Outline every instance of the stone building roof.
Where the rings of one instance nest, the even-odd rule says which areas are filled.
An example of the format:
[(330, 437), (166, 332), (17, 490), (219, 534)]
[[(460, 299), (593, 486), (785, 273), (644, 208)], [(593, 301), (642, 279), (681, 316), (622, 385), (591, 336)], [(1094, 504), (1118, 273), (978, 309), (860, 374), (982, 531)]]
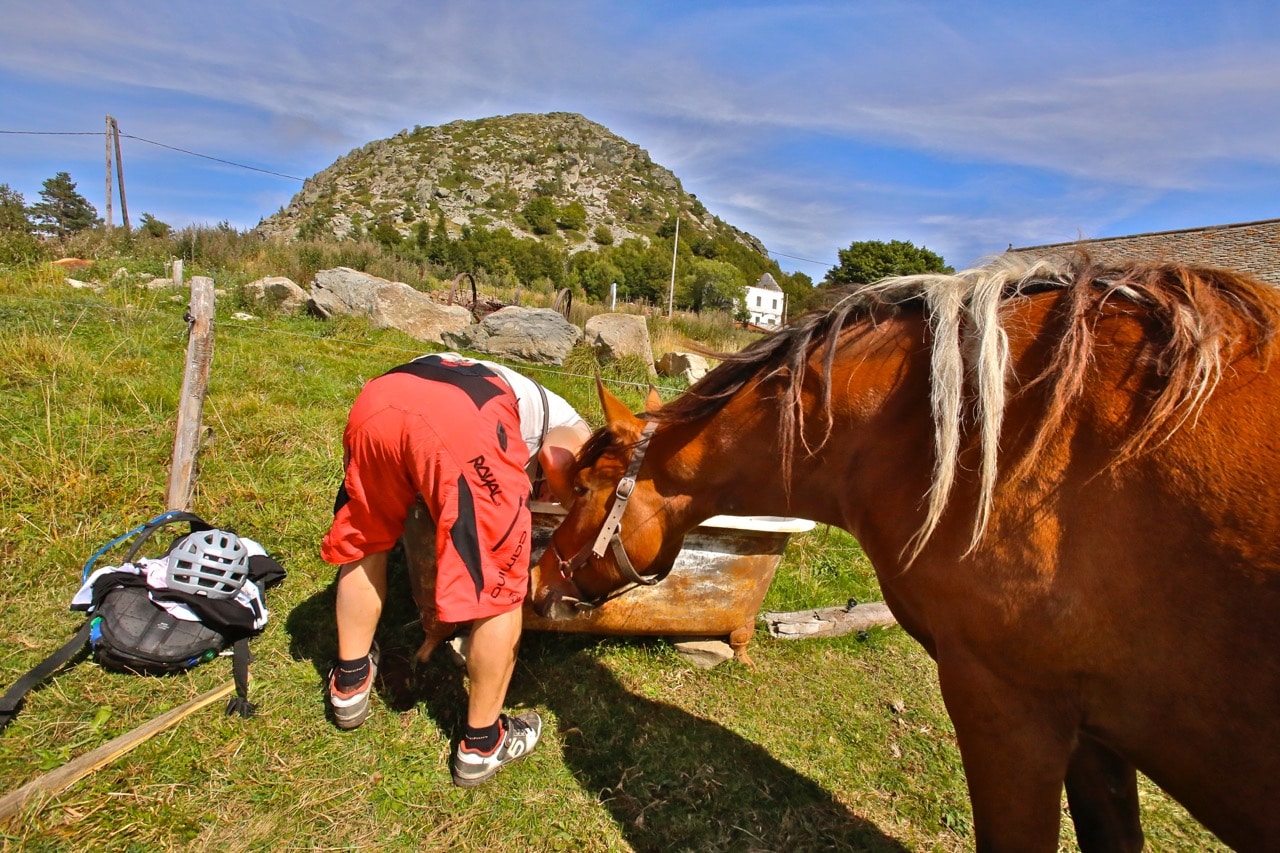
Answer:
[(1211, 226), (1182, 230), (1144, 233), (1140, 234), (1016, 248), (1010, 247), (1009, 252), (1028, 254), (1051, 254), (1080, 248), (1086, 250), (1096, 259), (1104, 261), (1138, 258), (1160, 261), (1173, 261), (1222, 267), (1252, 273), (1265, 280), (1280, 286), (1280, 218), (1245, 223)]
[(781, 292), (781, 288), (769, 272), (764, 272), (754, 286), (761, 289), (779, 292)]

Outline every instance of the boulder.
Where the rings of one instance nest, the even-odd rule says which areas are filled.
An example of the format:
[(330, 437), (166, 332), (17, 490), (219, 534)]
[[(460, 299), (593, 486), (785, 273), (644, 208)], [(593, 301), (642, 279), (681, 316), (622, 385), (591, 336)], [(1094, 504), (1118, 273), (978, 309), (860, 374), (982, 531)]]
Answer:
[(250, 282), (244, 286), (244, 293), (246, 297), (255, 302), (264, 304), (282, 312), (292, 314), (305, 309), (310, 298), (306, 292), (289, 278), (280, 276), (269, 276)]
[(442, 336), (442, 342), (452, 347), (506, 357), (528, 363), (561, 365), (582, 336), (582, 332), (553, 309), (507, 306), (486, 316), (480, 323), (445, 332)]
[(317, 272), (311, 287), (308, 308), (323, 318), (344, 314), (366, 316), (374, 329), (395, 328), (418, 340), (443, 343), (442, 334), (462, 329), (471, 323), (472, 317), (468, 310), (459, 306), (439, 305), (405, 283), (391, 281), (343, 267)]
[(585, 339), (601, 361), (614, 361), (627, 356), (639, 357), (653, 373), (654, 359), (646, 322), (644, 316), (615, 313), (604, 313), (592, 317), (585, 323)]
[(659, 358), (656, 364), (657, 372), (660, 376), (680, 378), (691, 384), (695, 382), (708, 372), (709, 366), (706, 358), (699, 354), (679, 351), (666, 352)]
[(712, 639), (691, 639), (674, 643), (676, 650), (688, 661), (700, 669), (710, 669), (734, 657), (733, 649), (730, 645), (722, 640)]

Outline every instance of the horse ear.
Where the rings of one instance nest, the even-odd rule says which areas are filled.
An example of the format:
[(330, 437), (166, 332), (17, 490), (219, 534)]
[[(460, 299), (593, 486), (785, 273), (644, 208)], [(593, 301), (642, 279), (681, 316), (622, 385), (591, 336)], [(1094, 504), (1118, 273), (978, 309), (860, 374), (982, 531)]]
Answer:
[(655, 386), (650, 383), (645, 405), (645, 411), (650, 414), (657, 412), (662, 406), (663, 402)]
[(625, 404), (610, 392), (605, 386), (602, 380), (597, 375), (597, 387), (606, 421), (610, 428), (623, 424), (628, 424), (638, 422), (638, 420)]

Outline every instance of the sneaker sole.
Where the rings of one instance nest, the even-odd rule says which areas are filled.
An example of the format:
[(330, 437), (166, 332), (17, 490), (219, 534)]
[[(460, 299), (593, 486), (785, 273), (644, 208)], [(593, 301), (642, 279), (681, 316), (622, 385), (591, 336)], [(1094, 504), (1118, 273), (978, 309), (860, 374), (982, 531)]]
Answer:
[(478, 786), (488, 781), (498, 774), (503, 768), (519, 762), (532, 753), (541, 739), (541, 721), (539, 725), (538, 740), (534, 743), (534, 748), (530, 748), (518, 756), (496, 766), (482, 775), (476, 776), (461, 776), (451, 767), (451, 774), (453, 782), (457, 787), (470, 788)]
[(492, 779), (504, 768), (523, 760), (529, 753), (506, 762), (495, 767), (484, 775), (473, 777), (463, 777), (451, 773), (453, 782), (456, 786), (466, 788), (476, 787)]
[(369, 686), (363, 703), (358, 706), (359, 710), (354, 710), (334, 706), (331, 693), (329, 703), (335, 726), (341, 730), (351, 730), (359, 727), (366, 721), (370, 714), (371, 708), (371, 697), (379, 670), (380, 655), (375, 644), (372, 654), (371, 667)]
[(357, 728), (362, 725), (368, 717), (370, 712), (370, 708), (367, 701), (362, 710), (352, 717), (341, 717), (335, 710), (334, 717), (334, 722), (337, 728), (344, 730), (349, 730)]

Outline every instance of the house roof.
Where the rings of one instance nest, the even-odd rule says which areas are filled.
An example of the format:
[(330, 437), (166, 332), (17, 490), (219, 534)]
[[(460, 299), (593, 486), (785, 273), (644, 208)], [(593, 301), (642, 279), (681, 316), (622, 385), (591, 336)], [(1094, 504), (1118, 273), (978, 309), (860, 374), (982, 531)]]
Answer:
[(1210, 226), (1181, 230), (1164, 231), (1016, 248), (1010, 246), (1007, 252), (1042, 255), (1084, 249), (1101, 261), (1139, 258), (1160, 261), (1172, 261), (1216, 266), (1252, 273), (1264, 280), (1280, 285), (1280, 218), (1242, 223)]
[(772, 291), (781, 292), (781, 288), (769, 272), (764, 272), (754, 286), (758, 288)]

